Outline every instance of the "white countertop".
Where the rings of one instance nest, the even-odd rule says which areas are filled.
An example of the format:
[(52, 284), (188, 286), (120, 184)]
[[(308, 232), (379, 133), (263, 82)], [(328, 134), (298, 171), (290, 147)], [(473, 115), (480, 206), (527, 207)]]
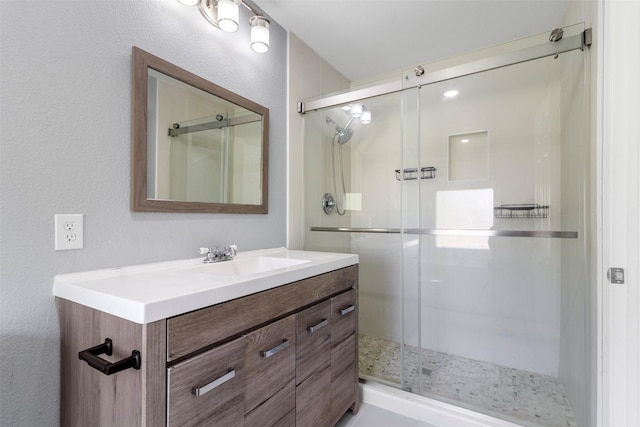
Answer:
[[(209, 306), (356, 264), (359, 255), (291, 250), (284, 248), (275, 248), (253, 251), (239, 252), (234, 260), (211, 264), (202, 264), (203, 256), (198, 258), (59, 275), (54, 276), (53, 295), (141, 324), (152, 322)], [(229, 272), (236, 265), (248, 265), (251, 257), (265, 257), (272, 261), (287, 263), (283, 258), (288, 259), (291, 265), (275, 268), (268, 271), (234, 275)], [(224, 274), (211, 274), (223, 270), (228, 272)]]

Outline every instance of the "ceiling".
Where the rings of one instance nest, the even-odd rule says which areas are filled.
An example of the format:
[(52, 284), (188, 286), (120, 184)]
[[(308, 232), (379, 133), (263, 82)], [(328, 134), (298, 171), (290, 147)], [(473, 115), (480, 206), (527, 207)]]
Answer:
[(335, 68), (351, 81), (361, 80), (461, 53), (552, 30), (561, 25), (570, 0), (254, 0), (255, 4), (280, 25), (295, 34)]

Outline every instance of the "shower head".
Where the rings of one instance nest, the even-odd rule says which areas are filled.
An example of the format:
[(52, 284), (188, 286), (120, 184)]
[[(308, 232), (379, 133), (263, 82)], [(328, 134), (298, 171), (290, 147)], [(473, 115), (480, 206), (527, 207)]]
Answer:
[(333, 120), (327, 116), (326, 121), (327, 124), (332, 124), (336, 131), (336, 136), (338, 136), (338, 144), (346, 144), (351, 138), (353, 134), (353, 130), (349, 128), (349, 127), (353, 120), (353, 118), (348, 121), (344, 128), (342, 128)]

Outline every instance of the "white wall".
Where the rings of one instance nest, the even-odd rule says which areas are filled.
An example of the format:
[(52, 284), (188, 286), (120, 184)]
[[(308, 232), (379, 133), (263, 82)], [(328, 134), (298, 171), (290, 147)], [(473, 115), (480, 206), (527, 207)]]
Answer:
[[(53, 275), (58, 274), (197, 256), (196, 247), (236, 242), (241, 250), (285, 245), (286, 189), (286, 32), (272, 21), (270, 52), (260, 56), (249, 49), (248, 12), (242, 9), (240, 32), (226, 35), (205, 22), (196, 8), (183, 7), (173, 0), (99, 1), (0, 1), (0, 128), (0, 237), (0, 426), (56, 426), (59, 418), (59, 327), (52, 290)], [(269, 215), (230, 215), (139, 213), (130, 212), (131, 45), (139, 47), (229, 89), (270, 109)], [(55, 213), (84, 213), (84, 250), (53, 252)]]

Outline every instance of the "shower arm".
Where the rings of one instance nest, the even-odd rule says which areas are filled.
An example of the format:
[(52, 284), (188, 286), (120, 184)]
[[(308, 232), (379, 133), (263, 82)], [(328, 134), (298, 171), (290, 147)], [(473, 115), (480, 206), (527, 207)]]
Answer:
[(341, 134), (347, 130), (354, 119), (355, 121), (355, 117), (351, 117), (347, 123), (342, 129), (334, 120), (327, 116), (325, 120), (327, 124), (328, 123), (329, 123), (333, 125), (335, 129), (337, 134)]

